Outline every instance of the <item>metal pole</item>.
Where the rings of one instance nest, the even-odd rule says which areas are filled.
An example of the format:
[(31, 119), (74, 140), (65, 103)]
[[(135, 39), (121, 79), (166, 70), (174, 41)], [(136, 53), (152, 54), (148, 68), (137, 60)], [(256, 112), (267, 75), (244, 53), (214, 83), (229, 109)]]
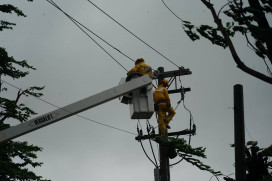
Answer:
[(245, 140), (244, 121), (244, 111), (243, 92), (243, 86), (238, 84), (234, 86), (234, 126), (235, 154), (235, 173), (236, 181), (245, 181), (246, 179), (245, 159)]

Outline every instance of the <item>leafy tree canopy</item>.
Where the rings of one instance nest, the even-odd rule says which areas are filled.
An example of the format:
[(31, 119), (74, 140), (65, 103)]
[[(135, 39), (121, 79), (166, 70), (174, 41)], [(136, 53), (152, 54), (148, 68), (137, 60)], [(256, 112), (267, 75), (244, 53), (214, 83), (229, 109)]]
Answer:
[[(21, 123), (29, 119), (32, 115), (36, 114), (35, 112), (24, 104), (19, 101), (22, 96), (27, 96), (31, 95), (35, 97), (39, 97), (43, 94), (39, 92), (45, 87), (38, 87), (36, 86), (30, 87), (24, 90), (18, 90), (16, 97), (14, 100), (4, 97), (3, 92), (8, 92), (8, 87), (6, 86), (10, 83), (3, 81), (3, 77), (15, 79), (19, 79), (27, 76), (30, 72), (22, 70), (35, 70), (35, 68), (29, 65), (26, 60), (19, 61), (8, 55), (8, 54), (4, 47), (0, 47), (0, 116), (0, 131), (9, 128), (10, 126), (8, 122), (10, 119), (17, 120)], [(48, 181), (39, 176), (38, 176), (27, 168), (34, 167), (41, 166), (43, 163), (34, 161), (37, 157), (36, 152), (43, 150), (39, 146), (29, 145), (27, 142), (9, 141), (0, 144), (0, 181), (12, 181), (16, 180), (25, 181), (33, 180), (38, 181)], [(14, 6), (10, 4), (0, 4), (0, 12), (5, 13), (14, 13), (19, 16), (26, 17), (26, 16), (21, 10)], [(16, 24), (8, 21), (0, 20), (0, 31), (8, 29), (12, 29)]]
[[(210, 11), (214, 20), (215, 26), (205, 25), (195, 26), (190, 21), (186, 21), (181, 19), (184, 31), (193, 41), (198, 40), (202, 37), (206, 38), (214, 44), (224, 48), (228, 47), (238, 68), (247, 73), (257, 78), (270, 84), (272, 84), (272, 73), (270, 68), (272, 64), (272, 29), (267, 18), (271, 18), (272, 8), (272, 0), (247, 0), (247, 2), (244, 0), (236, 1), (238, 0), (229, 1), (217, 11), (211, 1), (207, 0), (200, 0)], [(239, 54), (231, 38), (232, 38), (240, 34), (246, 40), (246, 44), (264, 63), (267, 69), (267, 73), (260, 72), (247, 66), (246, 62)], [(230, 21), (223, 23), (221, 16), (225, 15), (224, 19), (230, 19)]]
[(219, 171), (215, 171), (209, 166), (204, 164), (198, 159), (195, 157), (206, 158), (205, 151), (206, 149), (202, 147), (193, 148), (182, 138), (174, 138), (170, 137), (166, 139), (159, 136), (154, 138), (156, 142), (161, 144), (167, 146), (168, 149), (173, 149), (177, 152), (178, 156), (200, 169), (209, 172), (215, 176), (220, 176), (223, 174)]

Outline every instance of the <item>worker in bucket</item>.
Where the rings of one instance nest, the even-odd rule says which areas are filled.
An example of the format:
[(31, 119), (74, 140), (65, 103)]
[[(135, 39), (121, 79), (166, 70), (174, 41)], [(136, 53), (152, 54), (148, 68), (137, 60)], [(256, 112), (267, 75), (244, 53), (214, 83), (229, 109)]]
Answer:
[(135, 66), (129, 71), (128, 71), (127, 75), (130, 75), (134, 73), (137, 73), (141, 75), (145, 75), (148, 74), (151, 78), (154, 77), (152, 71), (152, 67), (150, 65), (146, 64), (143, 58), (140, 58), (135, 61)]
[(176, 113), (175, 112), (173, 108), (172, 106), (171, 108), (171, 102), (169, 97), (167, 88), (169, 83), (167, 79), (164, 79), (159, 82), (161, 84), (155, 90), (153, 94), (154, 101), (155, 105), (155, 110), (157, 111), (158, 117), (158, 122), (161, 134), (164, 137), (166, 137), (166, 131), (167, 127), (169, 130), (170, 128), (169, 124), (172, 119)]

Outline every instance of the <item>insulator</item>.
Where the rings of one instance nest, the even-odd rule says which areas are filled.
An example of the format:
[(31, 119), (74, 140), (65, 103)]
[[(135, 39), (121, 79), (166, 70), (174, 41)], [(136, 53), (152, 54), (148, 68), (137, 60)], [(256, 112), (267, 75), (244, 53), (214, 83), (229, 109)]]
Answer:
[(197, 125), (193, 124), (193, 130), (196, 130), (196, 126)]

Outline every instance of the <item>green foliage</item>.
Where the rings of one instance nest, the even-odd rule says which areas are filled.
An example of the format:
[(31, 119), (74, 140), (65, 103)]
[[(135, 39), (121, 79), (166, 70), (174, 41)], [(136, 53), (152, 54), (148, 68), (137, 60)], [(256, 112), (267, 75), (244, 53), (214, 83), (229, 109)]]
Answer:
[[(3, 124), (4, 119), (11, 118), (18, 120), (22, 122), (26, 121), (32, 115), (36, 114), (35, 112), (21, 103), (19, 103), (19, 100), (22, 95), (27, 96), (31, 95), (37, 97), (43, 96), (41, 95), (43, 94), (35, 91), (40, 91), (45, 87), (40, 87), (34, 86), (24, 90), (20, 90), (18, 91), (16, 99), (12, 100), (2, 97), (0, 97), (0, 109), (1, 107), (0, 116), (0, 120)], [(35, 70), (35, 68), (29, 65), (28, 64), (26, 60), (20, 61), (15, 60), (13, 57), (9, 57), (7, 51), (6, 53), (5, 49), (0, 47), (0, 77), (4, 77), (2, 76), (9, 77), (15, 79), (23, 78), (24, 77), (29, 74), (29, 72), (20, 70), (18, 67), (22, 68), (27, 69)], [(1, 92), (2, 91), (8, 91), (7, 87), (3, 87), (4, 83), (0, 83)]]
[(0, 31), (3, 31), (5, 29), (12, 29), (12, 26), (15, 26), (17, 24), (9, 22), (1, 20), (0, 23)]
[(267, 56), (267, 53), (263, 50), (262, 46), (266, 47), (271, 48), (271, 42), (272, 29), (267, 22), (267, 20), (265, 14), (267, 14), (272, 13), (272, 7), (271, 2), (269, 5), (268, 1), (262, 1), (262, 3), (258, 2), (258, 0), (253, 3), (250, 4), (250, 6), (241, 6), (234, 2), (229, 3), (229, 9), (225, 11), (224, 10), (224, 14), (231, 18), (232, 18), (233, 22), (231, 22), (237, 24), (229, 31), (232, 31), (233, 35), (238, 32), (242, 33), (244, 35), (250, 33), (255, 40), (256, 40), (254, 49), (256, 54), (263, 59)]
[[(217, 13), (217, 11), (211, 1), (207, 0), (200, 0), (207, 8), (211, 13), (215, 26), (203, 25), (196, 26), (187, 21), (181, 19), (184, 31), (192, 41), (198, 40), (203, 37), (209, 40), (212, 44), (220, 46), (224, 48), (228, 47), (235, 62), (238, 68), (248, 74), (268, 83), (272, 84), (272, 72), (270, 68), (272, 61), (272, 29), (268, 20), (270, 18), (272, 11), (272, 0), (248, 0), (246, 5), (243, 0), (239, 1), (228, 1), (227, 4), (223, 5)], [(256, 69), (252, 68), (245, 63), (239, 55), (232, 39), (232, 37), (244, 38), (245, 46), (250, 48), (264, 63), (267, 69), (267, 73), (263, 73)], [(224, 26), (223, 21), (227, 20)], [(225, 15), (224, 19), (220, 17)]]
[(227, 45), (224, 38), (223, 37), (219, 35), (219, 30), (216, 28), (210, 27), (212, 26), (205, 25), (201, 25), (197, 30), (200, 34), (202, 36), (206, 38), (212, 42), (212, 43), (222, 47), (225, 48), (227, 47)]
[(2, 76), (6, 76), (10, 77), (14, 79), (17, 79), (22, 78), (29, 74), (29, 72), (27, 71), (22, 71), (17, 68), (16, 67), (16, 66), (20, 66), (21, 68), (25, 68), (35, 70), (35, 68), (27, 64), (26, 60), (20, 61), (15, 60), (13, 57), (9, 57), (8, 54), (4, 48), (0, 47), (0, 67), (1, 67), (0, 71), (0, 75)]
[[(263, 156), (272, 157), (272, 145), (270, 145), (270, 146), (262, 150), (261, 155)], [(272, 162), (271, 162), (269, 164), (272, 168)]]
[(0, 97), (0, 106), (1, 110), (0, 115), (1, 120), (4, 119), (8, 118), (12, 118), (20, 121), (21, 122), (27, 121), (31, 115), (37, 114), (34, 111), (24, 105), (23, 103), (19, 104), (14, 100), (10, 100), (5, 98)]
[(198, 40), (200, 39), (199, 35), (196, 34), (196, 31), (193, 31), (195, 28), (196, 27), (189, 22), (187, 21), (182, 21), (183, 28), (185, 32), (189, 37), (192, 41)]
[(156, 137), (155, 140), (156, 142), (164, 145), (168, 147), (169, 148), (174, 148), (177, 152), (179, 156), (188, 162), (202, 170), (207, 171), (211, 173), (216, 176), (219, 176), (223, 174), (219, 171), (215, 171), (209, 166), (202, 163), (199, 159), (193, 157), (207, 158), (206, 157), (205, 152), (206, 148), (201, 147), (193, 148), (183, 139), (179, 138), (173, 138), (169, 137), (168, 139), (165, 139), (161, 137)]
[[(26, 70), (35, 70), (35, 68), (29, 65), (26, 60), (20, 61), (16, 60), (6, 52), (5, 48), (0, 47), (0, 131), (6, 129), (10, 127), (8, 121), (12, 119), (21, 122), (28, 120), (32, 115), (36, 114), (35, 112), (24, 104), (19, 102), (22, 96), (27, 96), (31, 95), (35, 97), (39, 97), (43, 95), (40, 91), (45, 87), (39, 87), (35, 86), (27, 88), (24, 90), (18, 90), (17, 94), (14, 100), (4, 97), (3, 92), (7, 92), (8, 88), (5, 86), (10, 83), (1, 80), (4, 77), (15, 79), (19, 79), (25, 77), (30, 73)], [(34, 161), (37, 157), (36, 153), (43, 150), (41, 148), (36, 146), (30, 145), (26, 142), (21, 142), (9, 141), (0, 144), (0, 181), (13, 181), (17, 180), (24, 181), (28, 181), (32, 180), (39, 181), (48, 181), (37, 175), (33, 172), (28, 169), (30, 167), (34, 167), (41, 166), (43, 163)], [(21, 10), (14, 6), (9, 4), (2, 4), (0, 7), (0, 12), (5, 13), (14, 13), (19, 16), (26, 17), (26, 16)], [(3, 31), (5, 29), (13, 29), (11, 28), (17, 24), (1, 20), (0, 21), (0, 31)]]
[[(36, 152), (41, 151), (41, 148), (36, 146), (26, 144), (28, 143), (26, 142), (18, 142), (8, 141), (10, 142), (0, 144), (0, 163), (1, 167), (0, 172), (0, 180), (3, 181), (21, 180), (22, 181), (34, 180), (41, 181), (49, 181), (41, 178), (41, 176), (37, 176), (31, 171), (27, 168), (26, 167), (30, 165), (30, 166), (35, 167), (43, 165), (42, 164), (42, 163), (33, 161), (38, 157), (35, 153)], [(17, 162), (15, 160), (21, 160)]]
[(17, 16), (21, 16), (26, 17), (26, 16), (21, 10), (14, 6), (10, 4), (3, 4), (1, 5), (0, 6), (0, 11), (4, 13), (9, 13), (11, 14), (13, 12), (17, 14)]
[[(245, 157), (247, 174), (246, 175), (247, 179), (245, 180), (250, 181), (271, 181), (272, 179), (272, 161), (269, 160), (272, 156), (272, 145), (264, 149), (262, 149), (257, 146), (258, 142), (256, 141), (248, 141), (245, 147)], [(234, 143), (231, 147), (235, 147)]]
[(202, 25), (199, 27), (197, 27), (193, 25), (189, 22), (187, 21), (183, 21), (182, 24), (183, 24), (183, 28), (185, 32), (189, 37), (192, 41), (199, 40), (200, 38), (200, 36), (202, 36), (206, 38), (212, 42), (212, 43), (223, 47), (224, 48), (228, 47), (223, 37), (219, 35), (219, 30), (210, 26), (206, 25)]
[[(10, 13), (10, 14), (14, 13), (18, 16), (26, 17), (26, 16), (21, 10), (14, 6), (10, 4), (0, 4), (0, 12), (5, 13)], [(5, 29), (13, 29), (13, 25), (14, 26), (17, 24), (6, 21), (0, 20), (0, 31), (3, 31)], [(32, 0), (28, 0), (26, 1), (33, 2), (33, 0)]]
[[(260, 22), (262, 17), (262, 21), (266, 21), (265, 13), (266, 14), (272, 13), (272, 5), (270, 1), (262, 0), (259, 7), (258, 5), (244, 6), (243, 2), (241, 4), (236, 1), (230, 1), (228, 4), (228, 9), (224, 11), (225, 15), (234, 21), (227, 22), (225, 27), (223, 31), (225, 31), (229, 37), (233, 37), (237, 33), (241, 33), (242, 35), (251, 34), (256, 41), (261, 40), (264, 45), (268, 41), (264, 38), (269, 38), (271, 41), (272, 28), (268, 26), (263, 26), (265, 25)], [(214, 44), (221, 46), (225, 48), (228, 46), (225, 41), (225, 37), (223, 37), (217, 32), (221, 31), (216, 27), (212, 27), (208, 25), (202, 25), (197, 28), (193, 25), (189, 21), (184, 22), (186, 29), (184, 29), (187, 34), (193, 41), (196, 40), (194, 37), (201, 37), (197, 33), (192, 31), (194, 27), (198, 33), (203, 37), (209, 40)], [(253, 48), (257, 48), (256, 54), (263, 58), (266, 53), (262, 50), (256, 46)], [(219, 19), (219, 13), (217, 17)], [(188, 35), (188, 31), (190, 32)], [(196, 38), (199, 39), (201, 38)]]
[(246, 167), (248, 172), (247, 176), (247, 180), (249, 181), (264, 180), (272, 180), (272, 172), (271, 174), (272, 168), (272, 161), (268, 160), (270, 159), (268, 158), (272, 156), (272, 145), (265, 149), (262, 149), (257, 146), (257, 142), (255, 142), (251, 141), (247, 143), (246, 148)]

